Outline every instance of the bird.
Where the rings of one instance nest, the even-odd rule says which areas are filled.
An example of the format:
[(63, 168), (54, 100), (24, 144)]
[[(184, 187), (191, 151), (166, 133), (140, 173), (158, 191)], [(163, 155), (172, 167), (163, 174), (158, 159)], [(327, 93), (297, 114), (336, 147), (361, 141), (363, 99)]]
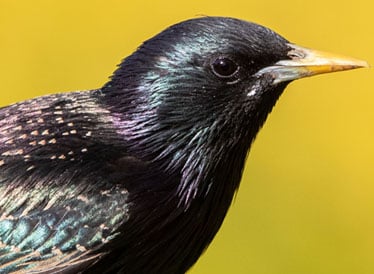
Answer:
[(108, 81), (99, 89), (61, 93), (43, 96), (2, 107), (0, 111), (0, 273), (185, 273), (198, 259), (218, 232), (240, 183), (247, 154), (258, 132), (287, 85), (294, 80), (319, 74), (369, 66), (365, 61), (314, 50), (296, 45), (266, 27), (236, 18), (207, 16), (187, 20), (169, 27), (140, 45), (133, 53), (123, 60)]

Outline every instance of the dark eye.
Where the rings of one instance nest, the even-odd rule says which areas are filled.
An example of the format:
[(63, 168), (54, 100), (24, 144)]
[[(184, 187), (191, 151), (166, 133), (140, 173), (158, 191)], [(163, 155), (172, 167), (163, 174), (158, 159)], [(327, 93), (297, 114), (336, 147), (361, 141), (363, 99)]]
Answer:
[(220, 57), (216, 59), (215, 59), (213, 63), (211, 65), (213, 71), (218, 77), (225, 78), (229, 77), (235, 74), (239, 67), (234, 61), (226, 57)]

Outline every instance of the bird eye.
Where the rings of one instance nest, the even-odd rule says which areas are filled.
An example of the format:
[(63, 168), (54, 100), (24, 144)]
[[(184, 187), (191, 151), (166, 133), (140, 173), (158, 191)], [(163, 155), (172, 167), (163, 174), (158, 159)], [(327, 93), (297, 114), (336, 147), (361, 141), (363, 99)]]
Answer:
[(237, 71), (239, 67), (234, 61), (226, 57), (220, 57), (216, 59), (215, 60), (211, 65), (211, 67), (216, 76), (223, 78), (226, 78), (234, 75)]

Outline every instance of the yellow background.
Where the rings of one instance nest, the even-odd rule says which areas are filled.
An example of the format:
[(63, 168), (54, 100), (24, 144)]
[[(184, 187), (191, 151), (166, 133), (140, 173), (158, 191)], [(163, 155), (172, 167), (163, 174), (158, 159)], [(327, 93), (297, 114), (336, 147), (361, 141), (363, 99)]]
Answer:
[[(364, 69), (315, 77), (296, 81), (287, 88), (257, 139), (250, 153), (240, 190), (222, 228), (211, 246), (189, 273), (194, 274), (212, 273), (297, 274), (325, 274), (340, 273), (374, 274), (374, 138), (374, 88), (373, 70)], [(374, 64), (373, 1), (328, 1), (324, 0), (304, 1), (229, 0), (194, 1), (104, 1), (0, 0), (0, 104), (5, 105), (20, 100), (49, 93), (97, 88), (103, 84), (122, 58), (130, 54), (140, 43), (168, 26), (181, 20), (202, 15), (220, 15), (238, 17), (268, 26), (292, 41), (301, 45), (362, 58)]]

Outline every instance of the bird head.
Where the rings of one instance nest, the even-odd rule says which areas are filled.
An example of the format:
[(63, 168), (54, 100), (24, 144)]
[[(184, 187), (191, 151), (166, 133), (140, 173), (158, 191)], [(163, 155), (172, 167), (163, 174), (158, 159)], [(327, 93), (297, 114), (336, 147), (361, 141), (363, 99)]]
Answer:
[(288, 53), (291, 49), (288, 41), (267, 28), (252, 23), (230, 18), (206, 17), (186, 21), (170, 27), (153, 38), (147, 41), (132, 55), (125, 59), (106, 86), (118, 100), (116, 105), (127, 113), (127, 107), (141, 108), (141, 112), (147, 109), (149, 115), (151, 109), (157, 114), (158, 122), (166, 126), (201, 129), (211, 127), (214, 123), (239, 127), (243, 126), (242, 122), (238, 120), (238, 115), (247, 120), (251, 119), (247, 115), (254, 111), (254, 105), (268, 91), (278, 87), (274, 83), (270, 73), (260, 75), (256, 74), (262, 69), (272, 66), (280, 60), (290, 60)]
[(134, 140), (134, 146), (149, 159), (160, 159), (170, 167), (183, 166), (189, 170), (197, 166), (203, 168), (204, 163), (214, 164), (223, 159), (228, 163), (230, 153), (241, 159), (238, 166), (242, 166), (248, 149), (256, 134), (287, 84), (293, 80), (312, 75), (367, 66), (365, 62), (312, 50), (295, 45), (268, 28), (252, 23), (236, 19), (219, 17), (204, 17), (186, 21), (170, 27), (141, 45), (137, 51), (123, 61), (103, 90), (109, 99), (122, 135), (129, 141)]

